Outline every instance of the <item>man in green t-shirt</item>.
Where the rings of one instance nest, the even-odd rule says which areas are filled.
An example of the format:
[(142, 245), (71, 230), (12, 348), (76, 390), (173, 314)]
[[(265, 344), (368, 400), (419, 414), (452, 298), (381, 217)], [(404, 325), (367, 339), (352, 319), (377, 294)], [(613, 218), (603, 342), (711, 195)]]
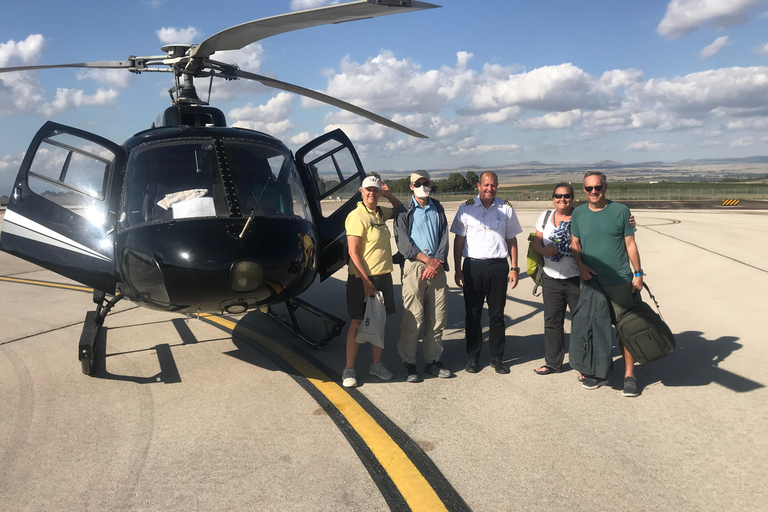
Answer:
[[(607, 181), (605, 175), (598, 171), (588, 171), (584, 178), (584, 190), (589, 202), (574, 209), (571, 221), (573, 256), (578, 266), (581, 278), (586, 281), (595, 278), (611, 304), (613, 324), (628, 310), (640, 301), (640, 292), (643, 287), (643, 272), (641, 268), (639, 252), (634, 238), (635, 228), (629, 224), (630, 210), (624, 205), (606, 199)], [(625, 361), (625, 374), (623, 396), (638, 396), (636, 379), (634, 375), (634, 360), (620, 339), (620, 348)], [(596, 389), (607, 383), (607, 379), (588, 375), (582, 385), (588, 389)], [(630, 264), (635, 270), (631, 271)]]

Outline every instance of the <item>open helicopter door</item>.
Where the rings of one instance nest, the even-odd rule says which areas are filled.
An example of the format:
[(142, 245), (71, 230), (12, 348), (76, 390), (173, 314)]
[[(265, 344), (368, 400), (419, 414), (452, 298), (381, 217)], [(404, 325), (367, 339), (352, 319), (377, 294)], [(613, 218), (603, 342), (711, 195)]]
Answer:
[(304, 186), (309, 196), (309, 204), (319, 233), (318, 270), (322, 281), (346, 264), (348, 258), (345, 222), (347, 216), (361, 199), (359, 190), (365, 172), (358, 156), (351, 142), (341, 129), (336, 129), (317, 138), (301, 148), (296, 154), (296, 159)]
[(116, 172), (124, 166), (126, 150), (105, 139), (89, 133), (48, 121), (36, 134), (26, 153), (14, 184), (0, 235), (0, 249), (103, 292), (111, 294), (115, 292), (115, 268), (113, 235), (122, 180), (115, 179)]

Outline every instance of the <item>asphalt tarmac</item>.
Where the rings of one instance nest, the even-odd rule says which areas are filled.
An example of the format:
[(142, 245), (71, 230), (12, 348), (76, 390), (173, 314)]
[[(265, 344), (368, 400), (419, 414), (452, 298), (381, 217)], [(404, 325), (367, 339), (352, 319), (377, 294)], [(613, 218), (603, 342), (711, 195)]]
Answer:
[[(349, 394), (337, 384), (344, 362), (343, 335), (318, 352), (308, 348), (275, 321), (255, 310), (239, 317), (186, 318), (120, 302), (106, 320), (104, 343), (93, 378), (83, 375), (75, 353), (85, 312), (94, 307), (90, 294), (68, 280), (9, 255), (0, 254), (0, 510), (266, 510), (327, 511), (426, 510), (525, 511), (664, 510), (673, 511), (768, 510), (768, 339), (762, 319), (768, 302), (768, 212), (739, 209), (704, 210), (634, 210), (638, 224), (637, 241), (647, 279), (679, 344), (673, 355), (637, 369), (640, 397), (622, 397), (623, 361), (614, 348), (616, 365), (608, 386), (589, 391), (580, 387), (575, 370), (541, 377), (531, 371), (544, 362), (542, 298), (531, 295), (532, 281), (526, 278), (510, 293), (506, 308), (508, 376), (491, 370), (486, 347), (480, 374), (464, 373), (463, 300), (450, 272), (449, 320), (443, 362), (457, 374), (452, 380), (427, 377), (418, 384), (407, 383), (396, 349), (400, 311), (388, 319), (385, 361), (396, 377), (387, 384), (367, 375), (371, 350), (362, 346), (356, 367), (363, 385)], [(301, 298), (345, 319), (344, 269), (323, 283), (316, 282)], [(527, 235), (545, 204), (515, 205)], [(318, 323), (300, 314), (308, 333), (317, 333)], [(523, 268), (527, 240), (518, 236)], [(448, 204), (449, 221), (459, 204)], [(396, 297), (401, 282), (395, 271)]]

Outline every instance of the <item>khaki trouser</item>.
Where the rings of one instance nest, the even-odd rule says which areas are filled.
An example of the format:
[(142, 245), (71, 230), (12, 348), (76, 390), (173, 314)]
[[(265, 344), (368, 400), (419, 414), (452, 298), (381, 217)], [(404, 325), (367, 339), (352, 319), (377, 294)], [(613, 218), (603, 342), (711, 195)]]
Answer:
[(419, 261), (406, 260), (404, 264), (404, 271), (402, 281), (403, 311), (398, 348), (400, 356), (404, 363), (416, 364), (416, 351), (420, 329), (424, 324), (423, 353), (425, 362), (429, 363), (440, 360), (443, 350), (442, 334), (447, 320), (446, 315), (447, 297), (448, 291), (446, 271), (441, 267), (435, 277), (425, 280), (421, 280), (421, 275), (426, 265)]

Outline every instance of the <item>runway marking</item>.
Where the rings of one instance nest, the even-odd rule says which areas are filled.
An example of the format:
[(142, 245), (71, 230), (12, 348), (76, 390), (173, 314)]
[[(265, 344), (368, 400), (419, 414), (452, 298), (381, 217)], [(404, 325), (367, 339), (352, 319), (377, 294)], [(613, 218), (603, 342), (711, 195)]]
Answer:
[[(341, 386), (312, 363), (289, 348), (237, 323), (215, 315), (201, 314), (202, 318), (248, 338), (261, 345), (285, 361), (294, 368), (326, 398), (344, 417), (370, 450), (391, 479), (410, 510), (448, 510), (436, 491), (399, 445), (375, 419)], [(452, 510), (468, 510), (462, 499)]]
[[(671, 238), (678, 241), (692, 246), (710, 253), (723, 257), (768, 274), (768, 270), (756, 266), (726, 255), (717, 252), (710, 249), (693, 243), (646, 226), (638, 226), (640, 227), (644, 227), (649, 230), (661, 235)], [(680, 220), (673, 223), (676, 224), (680, 224)]]
[(43, 281), (27, 279), (22, 279), (6, 277), (0, 277), (0, 281), (12, 282), (24, 284), (29, 284), (48, 287), (54, 287), (86, 292), (93, 292), (93, 289), (87, 287), (74, 285), (70, 285), (58, 283)]
[[(356, 399), (353, 395), (360, 392), (353, 390), (347, 391), (317, 366), (288, 347), (272, 340), (245, 326), (215, 315), (201, 313), (200, 318), (217, 325), (229, 332), (256, 343), (282, 360), (300, 373), (308, 384), (302, 384), (306, 388), (311, 385), (317, 392), (308, 391), (326, 410), (348, 439), (381, 490), (382, 494), (392, 510), (431, 511), (470, 511), (469, 507), (419, 447), (361, 395)], [(0, 277), (2, 281), (91, 292), (92, 288), (36, 280)], [(368, 452), (374, 457), (380, 468), (370, 466), (366, 461)], [(393, 490), (387, 489), (388, 480), (394, 486)], [(344, 422), (350, 426), (347, 430), (341, 426)], [(379, 473), (383, 470), (386, 474), (384, 479)], [(360, 442), (354, 442), (355, 436), (359, 436)], [(403, 446), (409, 447), (407, 454)]]

